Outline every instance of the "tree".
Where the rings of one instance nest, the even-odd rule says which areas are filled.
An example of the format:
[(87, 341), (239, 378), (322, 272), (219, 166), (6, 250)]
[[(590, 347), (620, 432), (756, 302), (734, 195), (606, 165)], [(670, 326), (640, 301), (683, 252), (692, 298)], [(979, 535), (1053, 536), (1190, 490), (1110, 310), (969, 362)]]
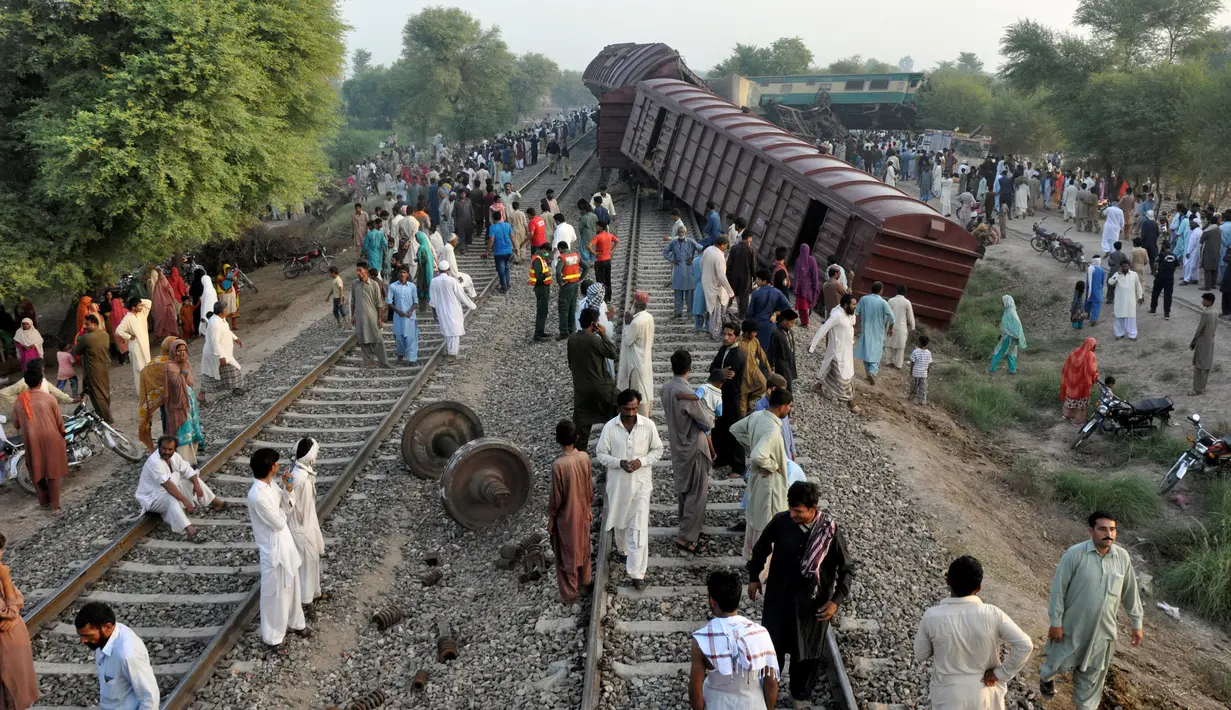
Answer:
[(911, 56), (907, 55), (898, 60), (897, 67), (903, 72), (912, 72), (915, 62)]
[(982, 72), (984, 65), (981, 59), (973, 52), (960, 52), (955, 64), (958, 68), (973, 72)]
[(1217, 32), (1211, 33), (1214, 18), (1222, 8), (1223, 0), (1153, 0), (1152, 7), (1140, 21), (1156, 28), (1156, 51), (1164, 61), (1171, 62), (1195, 49), (1212, 34), (1217, 42)]
[(926, 88), (920, 91), (917, 96), (921, 125), (929, 128), (970, 130), (981, 124), (985, 123), (992, 100), (991, 92), (985, 84), (976, 78), (956, 70), (934, 73)]
[(421, 136), (426, 136), (430, 126), (447, 126), (453, 137), (464, 140), (494, 133), (504, 127), (504, 120), (510, 113), (509, 83), (505, 73), (514, 60), (496, 26), (484, 28), (478, 20), (459, 8), (430, 7), (409, 18), (403, 30), (403, 69), (399, 73), (399, 92), (408, 99), (404, 115)]
[(575, 70), (563, 70), (556, 84), (552, 87), (550, 92), (553, 105), (562, 108), (584, 105), (594, 103), (595, 97), (584, 85), (582, 81), (582, 72)]
[(1150, 51), (1152, 29), (1143, 18), (1153, 0), (1080, 0), (1074, 16), (1074, 24), (1090, 29), (1095, 40), (1108, 46), (1121, 69), (1127, 69), (1141, 65)]
[(898, 71), (897, 66), (874, 58), (870, 58), (865, 61), (863, 69), (865, 73), (879, 74), (890, 73), (894, 73)]
[(56, 3), (6, 0), (0, 21), (0, 165), (0, 262), (11, 265), (0, 282), (0, 299), (37, 287), (57, 286), (71, 292), (92, 285), (96, 276), (199, 244), (216, 235), (232, 236), (269, 202), (294, 203), (316, 193), (327, 169), (324, 145), (337, 126), (337, 93), (330, 81), (341, 75), (344, 60), (343, 27), (333, 0), (210, 0), (188, 3), (165, 0), (136, 0), (120, 3), (62, 0)]
[(352, 65), (352, 74), (358, 74), (370, 68), (371, 52), (365, 49), (359, 48), (354, 51)]
[(825, 67), (818, 69), (818, 73), (825, 74), (857, 74), (864, 73), (865, 69), (865, 63), (863, 59), (860, 55), (853, 55), (849, 57), (837, 60)]
[(1056, 147), (1056, 128), (1040, 95), (1017, 92), (1010, 89), (994, 93), (988, 108), (984, 134), (991, 136), (999, 152), (1022, 155), (1041, 155), (1045, 150)]
[(799, 37), (779, 38), (767, 48), (749, 44), (737, 43), (729, 56), (710, 70), (709, 75), (715, 78), (735, 73), (745, 76), (779, 76), (805, 73), (813, 60), (812, 53)]
[(373, 130), (390, 130), (401, 109), (398, 92), (394, 89), (398, 68), (374, 67), (369, 66), (357, 72), (343, 83), (341, 93), (344, 100), (346, 114), (351, 126), (358, 129)]
[(560, 71), (555, 62), (541, 54), (531, 52), (518, 57), (509, 76), (508, 83), (513, 122), (532, 112), (538, 105), (540, 100), (560, 80)]

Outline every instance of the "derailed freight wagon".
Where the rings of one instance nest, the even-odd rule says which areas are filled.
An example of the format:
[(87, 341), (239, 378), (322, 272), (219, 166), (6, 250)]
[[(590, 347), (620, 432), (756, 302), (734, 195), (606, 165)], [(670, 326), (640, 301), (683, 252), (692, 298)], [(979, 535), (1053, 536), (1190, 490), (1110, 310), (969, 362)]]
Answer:
[(599, 101), (597, 152), (600, 168), (626, 170), (633, 167), (619, 150), (632, 107), (637, 82), (653, 78), (667, 78), (680, 79), (702, 87), (705, 81), (687, 67), (677, 51), (662, 43), (647, 44), (623, 43), (606, 46), (589, 64), (583, 74), (582, 82)]
[(714, 201), (720, 213), (744, 217), (753, 233), (759, 259), (767, 264), (777, 246), (790, 246), (792, 263), (801, 245), (808, 244), (824, 269), (824, 258), (835, 254), (842, 265), (855, 271), (854, 292), (866, 295), (874, 281), (884, 282), (888, 298), (898, 283), (907, 286), (917, 319), (944, 330), (953, 317), (979, 253), (974, 236), (923, 203), (832, 156), (822, 154), (803, 140), (707, 91), (677, 80), (653, 79), (639, 83), (621, 149), (626, 158), (673, 195), (703, 214), (707, 201)]

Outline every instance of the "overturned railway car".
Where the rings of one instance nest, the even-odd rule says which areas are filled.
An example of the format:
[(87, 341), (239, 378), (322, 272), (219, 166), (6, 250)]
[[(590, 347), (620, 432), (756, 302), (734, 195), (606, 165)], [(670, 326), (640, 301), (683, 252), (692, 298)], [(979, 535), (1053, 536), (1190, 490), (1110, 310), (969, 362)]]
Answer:
[(583, 83), (599, 101), (597, 151), (600, 167), (606, 169), (630, 170), (633, 166), (619, 150), (631, 111), (638, 81), (654, 78), (669, 78), (682, 80), (697, 86), (705, 86), (705, 81), (689, 69), (677, 51), (662, 43), (645, 44), (623, 43), (606, 46), (587, 67), (582, 76)]
[(639, 83), (620, 149), (626, 159), (676, 197), (703, 214), (708, 200), (715, 203), (720, 213), (744, 217), (755, 237), (759, 258), (769, 260), (777, 246), (790, 247), (792, 262), (804, 243), (820, 261), (835, 254), (842, 265), (855, 271), (854, 292), (866, 295), (874, 281), (884, 282), (888, 298), (899, 284), (907, 286), (917, 319), (944, 330), (952, 320), (978, 255), (975, 237), (925, 204), (830, 155), (823, 155), (803, 140), (705, 90), (678, 80), (653, 79)]

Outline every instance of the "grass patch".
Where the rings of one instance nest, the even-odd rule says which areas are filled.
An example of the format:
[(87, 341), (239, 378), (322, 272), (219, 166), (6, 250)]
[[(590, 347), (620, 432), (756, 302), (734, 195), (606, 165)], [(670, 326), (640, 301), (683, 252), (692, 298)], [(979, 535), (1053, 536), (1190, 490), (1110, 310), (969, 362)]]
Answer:
[(1172, 369), (1168, 369), (1161, 372), (1158, 376), (1159, 381), (1166, 384), (1174, 383), (1180, 381), (1181, 374), (1178, 370)]
[(1222, 622), (1231, 621), (1231, 544), (1207, 537), (1189, 549), (1181, 560), (1164, 569), (1158, 581), (1173, 599), (1207, 618)]
[(1113, 448), (1113, 457), (1119, 465), (1144, 462), (1170, 466), (1190, 446), (1186, 440), (1170, 436), (1163, 430), (1156, 430), (1148, 436), (1127, 436)]
[(1119, 476), (1107, 478), (1088, 476), (1070, 470), (1056, 474), (1054, 481), (1055, 495), (1077, 515), (1087, 515), (1094, 510), (1105, 510), (1115, 515), (1118, 522), (1126, 526), (1135, 526), (1154, 518), (1160, 501), (1155, 489), (1148, 481), (1132, 476)]
[(1021, 456), (1014, 459), (1013, 463), (1005, 474), (1004, 479), (1011, 490), (1020, 495), (1031, 499), (1049, 496), (1048, 476), (1040, 460), (1030, 456)]
[(1027, 404), (1037, 409), (1055, 409), (1060, 406), (1059, 396), (1061, 385), (1061, 374), (1059, 370), (1049, 369), (1017, 375), (1013, 382), (1014, 388)]
[(935, 389), (937, 402), (973, 424), (983, 432), (992, 433), (1033, 418), (1033, 410), (1024, 398), (1005, 377), (993, 378), (982, 372), (973, 373), (966, 369), (952, 368), (942, 378), (938, 378)]
[(1170, 351), (1174, 351), (1180, 349), (1180, 342), (1174, 339), (1169, 338), (1162, 341), (1161, 346), (1160, 346), (1162, 350)]

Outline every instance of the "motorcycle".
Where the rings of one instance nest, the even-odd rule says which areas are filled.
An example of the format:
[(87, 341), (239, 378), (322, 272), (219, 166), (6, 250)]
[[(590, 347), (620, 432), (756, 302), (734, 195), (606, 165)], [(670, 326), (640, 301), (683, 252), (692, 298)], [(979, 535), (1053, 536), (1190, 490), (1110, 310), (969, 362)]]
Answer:
[[(146, 453), (143, 447), (133, 442), (120, 432), (104, 421), (93, 410), (87, 410), (84, 404), (80, 404), (72, 414), (65, 417), (64, 425), (69, 468), (78, 467), (97, 452), (100, 446), (108, 448), (129, 462), (140, 462)], [(13, 448), (8, 464), (9, 478), (15, 478), (21, 487), (31, 493), (35, 492), (34, 484), (26, 458), (26, 453), (20, 441), (6, 440), (7, 444)]]
[(1201, 424), (1200, 414), (1194, 413), (1188, 419), (1196, 429), (1195, 436), (1187, 437), (1190, 447), (1180, 455), (1176, 462), (1165, 475), (1159, 487), (1160, 494), (1165, 494), (1177, 485), (1191, 468), (1199, 470), (1215, 469), (1231, 461), (1231, 436), (1216, 437), (1208, 432)]
[(288, 256), (283, 267), (283, 273), (286, 278), (292, 279), (303, 273), (311, 270), (314, 262), (322, 273), (327, 273), (333, 262), (333, 256), (328, 255), (324, 246), (318, 246), (312, 250), (301, 254)]
[(1116, 396), (1103, 382), (1098, 382), (1101, 392), (1094, 416), (1085, 422), (1072, 444), (1072, 449), (1077, 450), (1095, 430), (1103, 434), (1124, 435), (1140, 431), (1151, 431), (1168, 423), (1175, 405), (1170, 397), (1156, 397), (1133, 403), (1127, 402)]
[(8, 440), (5, 434), (3, 425), (7, 422), (7, 417), (0, 413), (0, 485), (3, 485), (8, 479), (9, 463), (18, 450), (17, 446)]

